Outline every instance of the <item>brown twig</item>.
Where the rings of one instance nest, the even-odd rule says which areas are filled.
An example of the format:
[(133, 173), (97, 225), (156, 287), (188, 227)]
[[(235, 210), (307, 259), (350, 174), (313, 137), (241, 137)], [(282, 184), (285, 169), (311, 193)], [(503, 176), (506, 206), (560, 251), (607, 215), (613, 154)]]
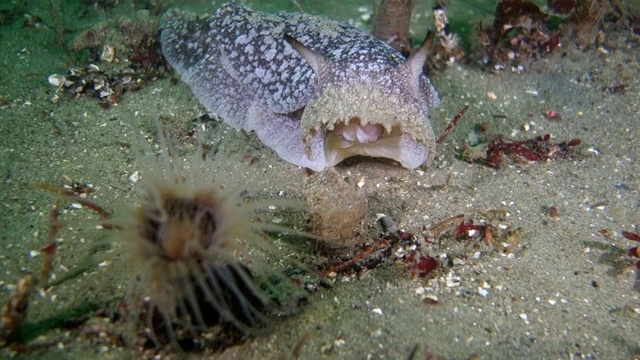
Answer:
[(440, 146), (443, 141), (445, 140), (448, 135), (457, 124), (457, 123), (467, 110), (468, 110), (469, 106), (465, 105), (454, 117), (444, 130), (440, 137), (439, 138), (436, 143), (437, 146)]
[(51, 210), (49, 218), (49, 222), (48, 243), (42, 249), (43, 255), (43, 268), (40, 275), (40, 280), (43, 287), (48, 283), (51, 277), (55, 255), (57, 248), (57, 237), (59, 229), (62, 227), (62, 223), (58, 220), (59, 212), (59, 205), (57, 201)]
[(67, 197), (71, 198), (72, 200), (76, 201), (82, 205), (91, 209), (97, 213), (103, 218), (110, 218), (111, 214), (102, 207), (91, 201), (83, 198), (70, 191), (64, 189), (59, 187), (43, 183), (38, 183), (37, 186), (43, 189), (51, 192), (57, 194)]

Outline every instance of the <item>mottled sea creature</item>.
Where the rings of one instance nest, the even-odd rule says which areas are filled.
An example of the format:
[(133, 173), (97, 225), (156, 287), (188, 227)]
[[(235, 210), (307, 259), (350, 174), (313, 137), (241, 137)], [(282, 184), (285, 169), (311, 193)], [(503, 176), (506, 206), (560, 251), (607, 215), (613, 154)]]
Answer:
[(428, 36), (421, 48), (407, 59), (391, 47), (364, 31), (340, 21), (302, 13), (267, 14), (250, 10), (233, 3), (226, 3), (213, 15), (200, 16), (173, 10), (165, 16), (161, 37), (162, 50), (166, 58), (205, 106), (231, 126), (255, 132), (262, 142), (276, 151), (281, 158), (299, 166), (322, 171), (351, 156), (361, 155), (394, 159), (408, 169), (432, 162), (435, 150), (435, 141), (428, 114), (429, 108), (438, 105), (438, 96), (422, 69), (433, 38)]

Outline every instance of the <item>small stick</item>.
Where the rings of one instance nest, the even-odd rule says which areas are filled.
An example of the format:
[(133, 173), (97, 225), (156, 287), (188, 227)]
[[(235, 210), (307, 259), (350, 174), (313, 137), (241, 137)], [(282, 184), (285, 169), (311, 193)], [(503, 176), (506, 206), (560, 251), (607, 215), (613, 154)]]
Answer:
[(111, 215), (102, 207), (89, 200), (83, 198), (73, 193), (62, 188), (47, 184), (43, 183), (38, 183), (38, 187), (45, 190), (64, 196), (68, 197), (76, 201), (82, 205), (87, 207), (93, 210), (97, 213), (103, 218), (110, 218)]
[(493, 243), (492, 225), (491, 223), (487, 223), (484, 227), (484, 231), (483, 232), (484, 238), (490, 248), (494, 248)]
[(300, 13), (305, 13), (305, 12), (303, 8), (299, 3), (299, 2), (295, 0), (291, 0), (291, 1), (297, 8)]
[(465, 105), (454, 117), (451, 121), (447, 126), (439, 138), (436, 143), (437, 146), (440, 146), (441, 144), (452, 130), (457, 124), (457, 123), (467, 110), (468, 110), (469, 106)]
[(43, 287), (49, 282), (53, 268), (54, 259), (57, 248), (57, 235), (59, 230), (62, 226), (62, 223), (58, 220), (59, 212), (58, 210), (59, 206), (57, 201), (50, 213), (49, 219), (50, 218), (48, 238), (48, 243), (41, 249), (44, 255), (43, 258), (43, 268), (40, 275), (41, 283)]
[(309, 339), (312, 335), (308, 332), (302, 336), (296, 343), (291, 353), (291, 358), (296, 360), (300, 358), (300, 354), (305, 344)]

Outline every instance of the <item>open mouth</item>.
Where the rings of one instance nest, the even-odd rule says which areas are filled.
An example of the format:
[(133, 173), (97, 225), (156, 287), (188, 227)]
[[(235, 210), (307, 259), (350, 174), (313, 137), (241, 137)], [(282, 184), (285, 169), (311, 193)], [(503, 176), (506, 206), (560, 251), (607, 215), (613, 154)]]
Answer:
[(384, 126), (377, 124), (370, 124), (362, 125), (360, 118), (353, 118), (347, 122), (336, 124), (333, 130), (327, 132), (325, 139), (325, 153), (328, 163), (335, 164), (349, 157), (357, 155), (388, 158), (398, 161), (404, 166), (408, 168), (414, 168), (422, 164), (426, 157), (419, 156), (418, 158), (413, 157), (407, 157), (406, 150), (407, 146), (412, 147), (423, 147), (412, 140), (397, 127), (392, 128), (390, 132), (386, 130)]

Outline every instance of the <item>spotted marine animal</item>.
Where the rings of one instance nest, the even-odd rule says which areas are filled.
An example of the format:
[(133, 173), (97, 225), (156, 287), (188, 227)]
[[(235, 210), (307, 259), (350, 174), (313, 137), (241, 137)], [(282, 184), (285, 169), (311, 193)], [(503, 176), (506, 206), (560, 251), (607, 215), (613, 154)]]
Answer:
[(269, 14), (250, 10), (231, 2), (221, 6), (214, 15), (199, 16), (171, 9), (165, 16), (161, 33), (161, 43), (164, 56), (190, 87), (201, 103), (232, 127), (255, 132), (260, 140), (288, 162), (317, 171), (323, 171), (354, 155), (389, 158), (410, 169), (430, 164), (434, 157), (435, 141), (429, 117), (429, 109), (438, 105), (438, 95), (422, 70), (433, 36), (428, 36), (419, 50), (407, 59), (387, 44), (362, 30), (340, 21), (302, 13)]

